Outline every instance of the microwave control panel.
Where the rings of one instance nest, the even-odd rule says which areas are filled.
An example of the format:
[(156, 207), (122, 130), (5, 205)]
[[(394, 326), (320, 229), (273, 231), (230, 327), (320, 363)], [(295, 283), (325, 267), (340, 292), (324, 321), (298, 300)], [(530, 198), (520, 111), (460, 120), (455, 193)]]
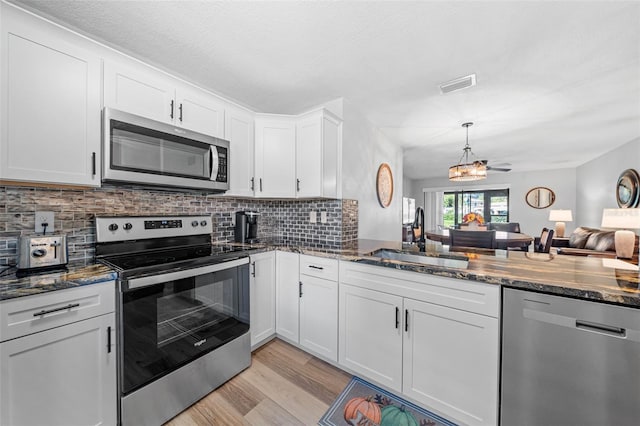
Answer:
[(225, 147), (216, 147), (218, 154), (218, 172), (216, 178), (216, 182), (228, 182), (227, 170), (228, 172), (228, 154), (227, 156), (228, 151)]

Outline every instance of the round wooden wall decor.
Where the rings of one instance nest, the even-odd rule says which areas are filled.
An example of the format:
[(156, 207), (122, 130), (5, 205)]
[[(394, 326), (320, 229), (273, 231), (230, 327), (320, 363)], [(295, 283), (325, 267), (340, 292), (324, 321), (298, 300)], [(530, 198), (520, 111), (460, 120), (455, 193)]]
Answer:
[(618, 206), (622, 208), (633, 208), (638, 207), (640, 200), (640, 176), (636, 170), (632, 169), (624, 170), (618, 179), (616, 187), (616, 198)]
[(387, 163), (382, 163), (379, 168), (377, 173), (376, 186), (377, 196), (380, 204), (383, 208), (387, 208), (391, 203), (393, 195), (393, 189), (394, 189), (392, 173), (390, 167)]

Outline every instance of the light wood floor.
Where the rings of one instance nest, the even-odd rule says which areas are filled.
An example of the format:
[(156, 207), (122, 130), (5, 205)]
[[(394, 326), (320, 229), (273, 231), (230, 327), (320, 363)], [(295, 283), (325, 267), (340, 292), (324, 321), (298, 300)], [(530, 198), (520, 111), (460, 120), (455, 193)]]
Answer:
[(252, 353), (252, 366), (205, 397), (170, 421), (166, 426), (208, 425), (315, 425), (350, 380), (350, 375), (280, 340), (276, 339)]

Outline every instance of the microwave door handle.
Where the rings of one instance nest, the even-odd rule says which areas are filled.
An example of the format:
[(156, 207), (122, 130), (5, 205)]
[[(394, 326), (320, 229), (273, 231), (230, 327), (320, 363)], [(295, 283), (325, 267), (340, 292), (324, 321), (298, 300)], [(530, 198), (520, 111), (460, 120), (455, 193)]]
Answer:
[(217, 149), (215, 145), (211, 145), (209, 150), (210, 154), (209, 156), (210, 158), (209, 166), (210, 170), (210, 180), (215, 181), (217, 180), (217, 178), (219, 167), (219, 159)]

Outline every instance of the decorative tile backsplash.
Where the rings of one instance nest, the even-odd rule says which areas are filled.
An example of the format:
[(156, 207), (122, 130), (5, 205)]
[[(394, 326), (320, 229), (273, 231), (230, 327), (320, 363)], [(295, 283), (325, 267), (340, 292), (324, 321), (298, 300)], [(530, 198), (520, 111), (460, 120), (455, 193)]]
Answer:
[[(113, 187), (79, 190), (0, 186), (0, 265), (13, 264), (16, 260), (17, 241), (20, 234), (34, 234), (35, 211), (53, 211), (55, 215), (54, 225), (56, 234), (68, 234), (69, 260), (91, 259), (94, 255), (95, 231), (95, 216), (205, 214), (212, 214), (214, 231), (212, 235), (212, 242), (233, 241), (234, 233), (232, 223), (236, 210), (251, 210), (260, 212), (258, 239), (294, 244), (303, 244), (310, 247), (338, 249), (358, 238), (358, 204), (356, 200), (266, 200), (231, 198), (222, 196)], [(309, 216), (310, 211), (317, 211), (317, 223), (310, 223)], [(327, 223), (320, 223), (320, 212), (326, 212)]]

